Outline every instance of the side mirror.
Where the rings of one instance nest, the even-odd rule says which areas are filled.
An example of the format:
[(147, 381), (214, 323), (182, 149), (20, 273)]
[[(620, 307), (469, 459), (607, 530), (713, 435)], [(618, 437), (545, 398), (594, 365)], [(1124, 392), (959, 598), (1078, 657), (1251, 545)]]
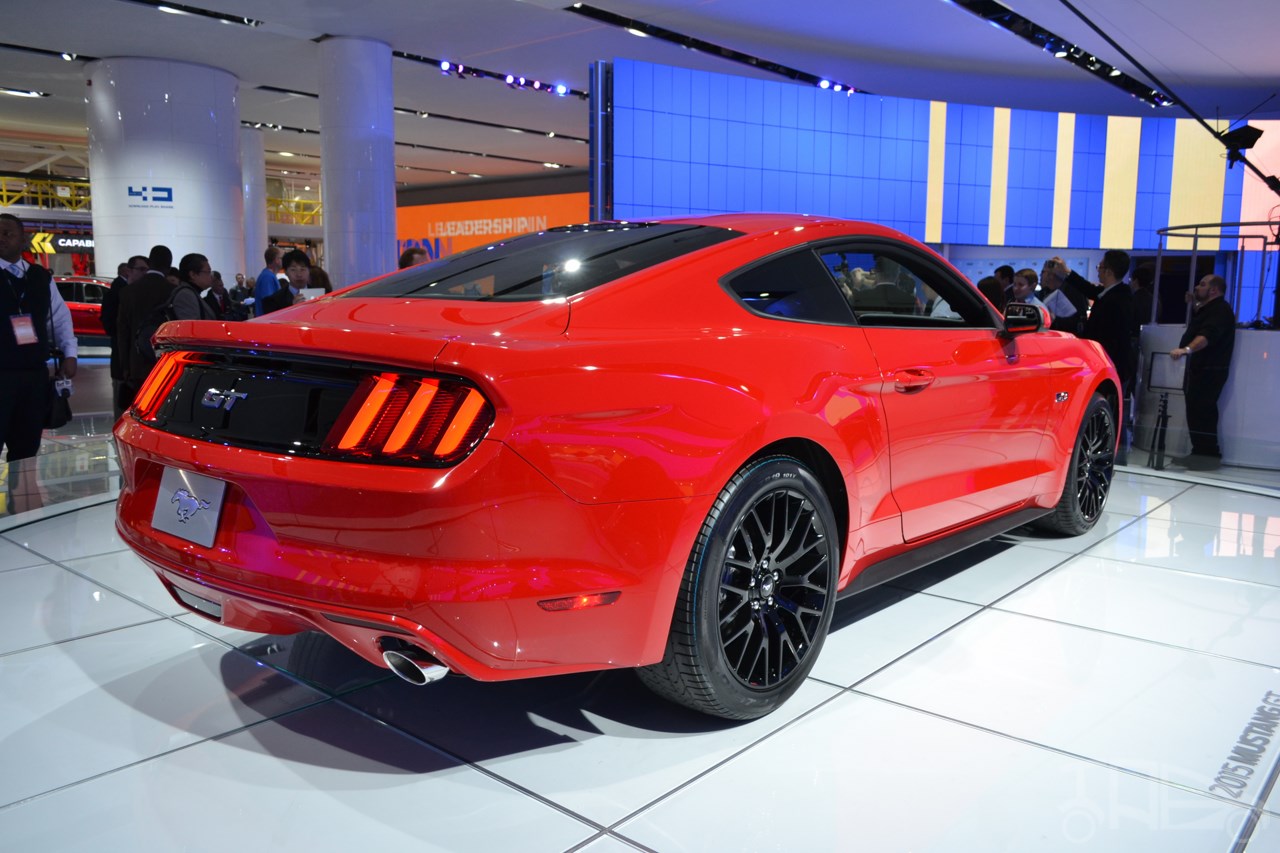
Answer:
[(1051, 321), (1046, 308), (1026, 303), (1011, 302), (1005, 306), (1003, 332), (1010, 336), (1038, 331), (1049, 326)]

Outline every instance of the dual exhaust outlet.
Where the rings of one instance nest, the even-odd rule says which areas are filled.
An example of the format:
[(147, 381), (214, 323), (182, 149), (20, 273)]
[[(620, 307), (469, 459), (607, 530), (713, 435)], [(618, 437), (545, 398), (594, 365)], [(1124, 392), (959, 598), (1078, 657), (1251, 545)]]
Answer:
[(441, 664), (425, 652), (412, 647), (400, 647), (383, 651), (383, 660), (393, 673), (409, 683), (420, 686), (432, 683), (446, 676), (450, 671), (448, 667)]

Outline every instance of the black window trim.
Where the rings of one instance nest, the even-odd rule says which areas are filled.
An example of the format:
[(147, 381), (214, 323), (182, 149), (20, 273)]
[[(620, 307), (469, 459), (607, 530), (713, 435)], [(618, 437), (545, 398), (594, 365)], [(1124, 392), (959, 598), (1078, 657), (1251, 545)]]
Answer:
[[(824, 266), (814, 249), (820, 243), (807, 243), (783, 248), (738, 267), (721, 276), (718, 280), (721, 289), (740, 306), (754, 316), (760, 317), (775, 321), (847, 328), (857, 326), (856, 318), (851, 307), (841, 295), (840, 301), (847, 306), (847, 318), (839, 320), (821, 320), (783, 316), (762, 311), (748, 304), (732, 286), (732, 280), (756, 268), (775, 261), (783, 257), (808, 251), (819, 268)], [(838, 287), (832, 279), (830, 283), (833, 290), (838, 293)]]

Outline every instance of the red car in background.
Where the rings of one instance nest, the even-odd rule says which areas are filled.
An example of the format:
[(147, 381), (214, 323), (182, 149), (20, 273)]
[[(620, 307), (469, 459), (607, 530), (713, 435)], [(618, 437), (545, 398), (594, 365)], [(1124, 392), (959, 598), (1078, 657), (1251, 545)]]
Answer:
[(101, 310), (103, 301), (110, 288), (110, 280), (89, 276), (55, 276), (54, 280), (59, 292), (71, 313), (75, 335), (81, 342), (106, 343), (109, 337), (101, 324)]
[(907, 236), (877, 225), (795, 215), (739, 214), (549, 229), (416, 266), (248, 323), (180, 320), (159, 329), (159, 362), (115, 430), (124, 480), (116, 528), (183, 606), (225, 625), (265, 633), (325, 632), (361, 656), (421, 685), (452, 670), (485, 681), (632, 666), (659, 695), (729, 719), (758, 717), (778, 707), (804, 681), (823, 645), (837, 597), (864, 590), (1000, 532), (1032, 521), (1060, 536), (1084, 533), (1100, 518), (1110, 488), (1119, 417), (1119, 378), (1097, 344), (1048, 329), (1042, 310), (1016, 303), (1002, 316), (940, 256)]

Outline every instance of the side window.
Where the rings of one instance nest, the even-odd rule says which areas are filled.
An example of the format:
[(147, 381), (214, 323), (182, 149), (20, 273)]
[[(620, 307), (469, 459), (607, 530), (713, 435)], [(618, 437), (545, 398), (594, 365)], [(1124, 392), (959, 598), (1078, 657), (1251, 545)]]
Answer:
[(853, 319), (848, 302), (811, 249), (806, 248), (771, 259), (736, 274), (727, 281), (726, 286), (746, 307), (760, 314), (795, 320), (834, 324), (851, 324)]
[(84, 288), (85, 302), (101, 304), (108, 289), (101, 285), (93, 283), (85, 283)]
[(59, 293), (65, 302), (70, 302), (79, 301), (75, 299), (75, 288), (73, 282), (65, 281), (57, 281), (56, 286)]
[(822, 249), (821, 258), (847, 299), (859, 323), (866, 326), (900, 326), (926, 328), (991, 327), (993, 323), (990, 313), (970, 285), (954, 278), (924, 259), (901, 250), (866, 245), (848, 248), (832, 247)]

